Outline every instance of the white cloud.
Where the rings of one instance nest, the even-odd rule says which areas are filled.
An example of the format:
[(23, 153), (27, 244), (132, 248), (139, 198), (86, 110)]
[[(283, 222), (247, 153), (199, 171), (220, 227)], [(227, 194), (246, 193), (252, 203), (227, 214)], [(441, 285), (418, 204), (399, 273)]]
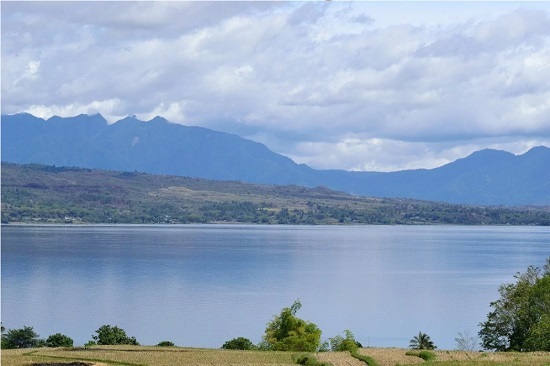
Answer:
[(178, 123), (182, 123), (182, 124), (186, 122), (185, 111), (186, 101), (180, 102), (174, 102), (167, 106), (162, 103), (149, 113), (144, 113), (136, 115), (140, 120), (147, 121), (152, 119), (157, 116), (162, 116), (166, 119), (171, 122)]
[(64, 105), (30, 105), (26, 111), (38, 117), (46, 119), (54, 115), (64, 117), (69, 117), (81, 114), (87, 114), (91, 115), (99, 113), (109, 122), (112, 123), (127, 116), (121, 115), (114, 114), (121, 102), (119, 99), (112, 99), (111, 100), (93, 101), (86, 104), (76, 103)]
[(550, 7), (547, 3), (465, 3), (285, 2), (2, 2), (2, 113), (26, 111), (43, 116), (101, 112), (111, 122), (119, 116), (134, 115), (147, 120), (158, 114), (174, 122), (204, 126), (255, 138), (278, 152), (320, 168), (392, 170), (436, 166), (477, 148), (505, 146), (517, 152), (535, 142), (546, 142), (550, 136)]

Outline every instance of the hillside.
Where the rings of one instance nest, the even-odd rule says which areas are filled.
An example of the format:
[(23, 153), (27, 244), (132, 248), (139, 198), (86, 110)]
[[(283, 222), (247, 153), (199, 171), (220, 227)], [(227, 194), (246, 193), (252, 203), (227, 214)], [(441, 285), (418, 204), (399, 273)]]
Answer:
[(2, 115), (2, 161), (23, 164), (30, 163), (125, 171), (136, 171), (158, 174), (184, 176), (221, 180), (234, 180), (252, 183), (294, 185), (309, 187), (323, 186), (356, 195), (379, 197), (407, 198), (465, 204), (484, 205), (550, 205), (550, 148), (538, 147), (518, 156), (503, 151), (483, 150), (438, 168), (427, 170), (414, 170), (385, 173), (375, 172), (351, 172), (339, 170), (316, 170), (273, 152), (263, 145), (234, 135), (202, 128), (179, 125), (158, 117), (146, 122), (129, 117), (109, 125), (101, 115), (81, 115), (69, 118), (53, 117), (46, 121), (28, 114)]
[(186, 177), (153, 175), (135, 172), (124, 172), (36, 165), (21, 165), (2, 162), (2, 222), (51, 223), (178, 223), (212, 223), (227, 222), (273, 224), (475, 224), (550, 225), (550, 208), (506, 208), (469, 206), (404, 199), (386, 199), (359, 197), (321, 187), (309, 188), (292, 185), (262, 185), (231, 181), (220, 181)]

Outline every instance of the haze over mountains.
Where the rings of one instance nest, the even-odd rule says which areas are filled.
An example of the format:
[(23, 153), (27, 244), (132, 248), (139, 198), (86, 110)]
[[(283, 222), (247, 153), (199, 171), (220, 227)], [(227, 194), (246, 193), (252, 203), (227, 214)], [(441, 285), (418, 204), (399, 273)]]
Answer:
[(322, 186), (357, 195), (381, 197), (400, 197), (468, 204), (489, 205), (550, 205), (550, 148), (537, 146), (521, 156), (495, 150), (483, 150), (438, 168), (427, 170), (422, 169), (386, 173), (378, 172), (352, 172), (340, 170), (316, 170), (271, 151), (264, 145), (230, 134), (199, 127), (192, 127), (171, 123), (160, 117), (144, 122), (130, 116), (110, 125), (101, 115), (83, 115), (67, 118), (55, 117), (45, 120), (28, 114), (2, 115), (1, 127), (2, 131), (2, 161), (25, 164), (30, 163), (153, 173), (267, 184), (291, 184), (309, 187)]

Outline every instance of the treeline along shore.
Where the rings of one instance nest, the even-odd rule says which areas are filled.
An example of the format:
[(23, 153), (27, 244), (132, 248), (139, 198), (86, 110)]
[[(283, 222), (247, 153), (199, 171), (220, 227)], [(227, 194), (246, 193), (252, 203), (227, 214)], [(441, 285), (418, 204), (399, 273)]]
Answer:
[(2, 163), (2, 217), (2, 223), (151, 224), (225, 223), (318, 225), (337, 224), (368, 224), (385, 225), (406, 224), (505, 225), (550, 225), (550, 207), (537, 206), (519, 207), (473, 206), (424, 201), (402, 198), (378, 198), (355, 196), (321, 187), (311, 188), (295, 186), (252, 184), (234, 181), (219, 181), (186, 177), (153, 175), (139, 172), (124, 172), (39, 165), (35, 164), (25, 165)]

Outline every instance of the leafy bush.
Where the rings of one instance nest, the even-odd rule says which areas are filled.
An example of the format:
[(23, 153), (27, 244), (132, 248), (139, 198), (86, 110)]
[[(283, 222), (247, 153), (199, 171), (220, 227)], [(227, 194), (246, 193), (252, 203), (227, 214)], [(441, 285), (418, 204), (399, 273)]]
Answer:
[(73, 339), (67, 336), (60, 333), (56, 333), (56, 334), (51, 335), (47, 338), (45, 342), (47, 347), (73, 347)]
[(228, 341), (223, 344), (222, 347), (223, 349), (240, 350), (253, 350), (257, 348), (249, 339), (243, 337), (239, 337)]
[(345, 338), (339, 335), (332, 338), (329, 338), (330, 348), (333, 351), (348, 351), (352, 353), (357, 351), (359, 347), (358, 342), (354, 338), (353, 333), (349, 330), (345, 330), (344, 332), (346, 336)]
[(321, 362), (316, 359), (316, 357), (310, 354), (302, 354), (294, 356), (296, 364), (307, 366), (331, 366), (331, 364)]
[(289, 308), (283, 308), (280, 315), (275, 317), (272, 321), (268, 323), (265, 333), (263, 343), (267, 349), (277, 351), (296, 351), (315, 352), (319, 348), (321, 335), (321, 331), (315, 324), (296, 317), (296, 312), (301, 308), (301, 304), (298, 300)]
[(162, 341), (158, 343), (157, 346), (164, 347), (172, 347), (176, 345), (173, 342), (169, 341)]
[(423, 351), (410, 351), (406, 352), (406, 355), (413, 356), (415, 356), (423, 359), (426, 361), (430, 361), (435, 359), (436, 358), (436, 354), (433, 352), (425, 350), (421, 350)]
[(97, 345), (97, 342), (93, 341), (94, 340), (90, 340), (84, 344), (84, 348), (95, 346)]

